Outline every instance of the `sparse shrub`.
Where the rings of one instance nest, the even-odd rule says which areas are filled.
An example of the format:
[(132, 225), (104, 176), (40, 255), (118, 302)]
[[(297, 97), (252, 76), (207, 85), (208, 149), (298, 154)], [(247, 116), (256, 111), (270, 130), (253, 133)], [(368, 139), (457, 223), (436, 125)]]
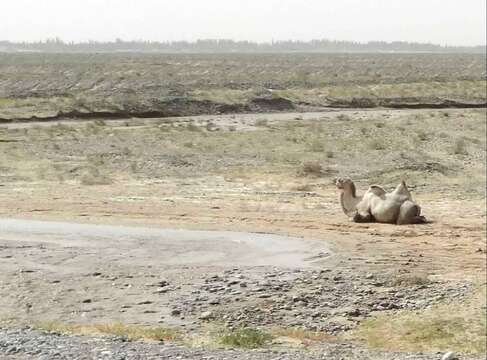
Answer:
[(373, 150), (383, 150), (385, 149), (385, 145), (380, 141), (376, 139), (375, 139), (369, 142), (369, 148)]
[(199, 127), (193, 123), (188, 123), (186, 127), (187, 130), (190, 131), (195, 131), (193, 132), (201, 131), (200, 127)]
[(256, 119), (255, 126), (260, 127), (264, 127), (268, 126), (268, 120), (266, 119), (258, 119), (257, 121)]
[(128, 147), (123, 147), (121, 151), (122, 155), (127, 156), (131, 156), (133, 154), (132, 150)]
[(111, 179), (107, 176), (100, 173), (98, 169), (94, 167), (90, 167), (89, 169), (88, 167), (88, 172), (81, 177), (81, 184), (84, 185), (90, 186), (95, 185), (109, 185), (113, 183)]
[(312, 143), (308, 144), (309, 151), (314, 152), (322, 152), (325, 150), (323, 142), (319, 138), (315, 138), (310, 142)]
[(383, 128), (387, 125), (386, 124), (382, 122), (379, 122), (375, 123), (375, 126), (378, 128)]
[(337, 116), (337, 119), (343, 121), (350, 121), (351, 119), (348, 115), (344, 114), (341, 114)]
[(392, 281), (392, 285), (395, 286), (420, 286), (429, 284), (431, 282), (426, 275), (409, 275), (405, 276), (400, 276), (396, 278)]
[(456, 140), (454, 146), (453, 150), (454, 154), (459, 155), (466, 155), (468, 154), (467, 147), (465, 140), (462, 138)]
[(235, 132), (237, 129), (237, 127), (233, 125), (229, 126), (228, 130), (231, 132)]
[(313, 190), (313, 186), (309, 184), (301, 184), (303, 185), (299, 185), (293, 188), (293, 190), (305, 192), (309, 192)]
[(86, 123), (85, 129), (88, 134), (93, 134), (95, 135), (99, 133), (101, 127), (92, 122), (91, 122), (87, 124)]
[(94, 167), (103, 166), (105, 163), (104, 154), (102, 153), (97, 154), (89, 155), (87, 161)]
[(171, 131), (171, 125), (163, 124), (162, 124), (158, 126), (158, 129), (163, 132), (167, 132)]
[(321, 176), (323, 172), (323, 168), (321, 164), (317, 161), (308, 161), (304, 163), (303, 163), (299, 172), (302, 176)]
[(450, 115), (451, 114), (447, 112), (443, 112), (442, 115), (445, 117), (449, 117)]
[(334, 154), (332, 150), (331, 152), (330, 150), (326, 152), (326, 157), (329, 159), (334, 158)]
[(106, 126), (106, 122), (102, 119), (96, 119), (94, 122), (95, 125), (100, 126)]
[(429, 135), (424, 131), (423, 130), (419, 130), (418, 132), (417, 130), (417, 135), (419, 139), (419, 140), (423, 141), (427, 141), (429, 139)]
[(366, 135), (368, 133), (368, 129), (365, 127), (361, 127), (360, 130), (363, 135)]
[(253, 349), (261, 347), (267, 344), (272, 339), (271, 335), (258, 329), (252, 328), (244, 327), (229, 332), (224, 334), (220, 337), (220, 343), (227, 346), (240, 348)]
[(209, 131), (213, 131), (215, 130), (217, 126), (212, 121), (208, 121), (205, 126), (206, 130)]

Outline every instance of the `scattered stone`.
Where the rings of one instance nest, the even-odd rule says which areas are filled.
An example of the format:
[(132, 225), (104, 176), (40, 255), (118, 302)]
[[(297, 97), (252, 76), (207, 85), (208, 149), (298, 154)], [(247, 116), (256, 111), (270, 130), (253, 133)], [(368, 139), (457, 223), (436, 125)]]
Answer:
[(152, 304), (153, 302), (149, 300), (146, 300), (144, 301), (139, 302), (135, 305), (145, 305)]
[(454, 353), (454, 352), (451, 351), (446, 353), (442, 356), (441, 360), (453, 360), (457, 359), (457, 358)]
[(172, 311), (171, 309), (171, 315), (173, 316), (177, 316), (181, 315), (181, 310), (177, 309), (173, 309)]
[(201, 314), (199, 317), (200, 320), (208, 320), (212, 318), (213, 318), (213, 312), (209, 311), (206, 311), (202, 313)]

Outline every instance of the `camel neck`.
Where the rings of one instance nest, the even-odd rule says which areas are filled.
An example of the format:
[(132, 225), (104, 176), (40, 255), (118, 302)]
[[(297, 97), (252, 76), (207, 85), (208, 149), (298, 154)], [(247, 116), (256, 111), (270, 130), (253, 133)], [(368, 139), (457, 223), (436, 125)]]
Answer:
[(343, 191), (340, 195), (340, 202), (343, 212), (347, 215), (349, 215), (355, 211), (356, 211), (356, 207), (359, 202), (360, 202), (361, 198), (362, 197), (358, 197), (353, 193), (355, 192)]

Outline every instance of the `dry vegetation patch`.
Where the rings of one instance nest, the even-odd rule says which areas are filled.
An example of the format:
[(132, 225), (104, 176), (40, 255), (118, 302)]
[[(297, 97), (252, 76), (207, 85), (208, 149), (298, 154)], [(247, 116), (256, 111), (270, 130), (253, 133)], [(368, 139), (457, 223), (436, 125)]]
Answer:
[(149, 327), (137, 325), (129, 325), (116, 322), (112, 323), (86, 325), (76, 324), (68, 324), (57, 322), (44, 322), (36, 325), (35, 327), (41, 330), (62, 334), (93, 335), (111, 335), (121, 337), (131, 341), (141, 340), (164, 341), (173, 341), (180, 339), (181, 335), (179, 331), (175, 329), (162, 327)]
[(369, 347), (391, 351), (451, 351), (475, 354), (484, 354), (486, 350), (486, 301), (485, 285), (482, 285), (473, 298), (462, 303), (452, 303), (434, 306), (426, 310), (420, 311), (403, 311), (385, 315), (379, 315), (362, 323), (357, 330), (353, 331), (355, 337), (365, 342)]

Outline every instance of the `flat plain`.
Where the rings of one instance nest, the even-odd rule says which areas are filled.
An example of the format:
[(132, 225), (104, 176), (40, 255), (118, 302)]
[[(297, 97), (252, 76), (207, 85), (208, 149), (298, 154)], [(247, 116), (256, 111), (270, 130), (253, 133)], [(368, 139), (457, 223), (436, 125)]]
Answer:
[[(463, 358), (480, 359), (485, 351), (485, 213), (486, 112), (485, 55), (384, 54), (194, 55), (103, 54), (85, 55), (1, 54), (0, 59), (0, 205), (0, 292), (0, 351), (9, 359), (52, 357), (67, 358), (124, 358), (307, 359), (438, 359), (449, 350)], [(350, 222), (340, 209), (334, 184), (335, 177), (351, 176), (362, 193), (373, 183), (391, 190), (404, 178), (430, 223), (422, 225), (357, 224)], [(290, 258), (288, 266), (268, 257), (269, 248), (244, 250), (240, 261), (237, 250), (220, 245), (173, 247), (144, 233), (172, 229), (243, 232), (257, 245), (264, 233), (293, 238), (296, 253), (310, 251), (306, 267)], [(100, 228), (76, 228), (80, 238), (66, 238), (70, 224), (124, 226), (110, 235), (99, 235)], [(62, 221), (56, 230), (39, 230), (29, 220)], [(15, 229), (8, 219), (25, 222)]]

